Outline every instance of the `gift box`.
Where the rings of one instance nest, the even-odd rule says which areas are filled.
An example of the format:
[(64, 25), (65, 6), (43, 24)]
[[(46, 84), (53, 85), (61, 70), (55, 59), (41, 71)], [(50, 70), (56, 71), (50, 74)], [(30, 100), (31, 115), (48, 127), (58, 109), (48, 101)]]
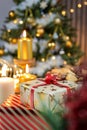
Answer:
[(29, 106), (26, 106), (26, 107), (21, 104), (20, 99), (20, 95), (16, 94), (18, 95), (13, 94), (9, 96), (6, 101), (1, 104), (0, 107), (0, 130), (43, 130), (50, 129), (49, 126), (40, 113), (39, 114), (36, 110), (32, 111)]
[(74, 82), (68, 81), (67, 80), (61, 81), (57, 81), (55, 78), (55, 76), (47, 76), (47, 78), (42, 80), (43, 79), (38, 79), (31, 81), (25, 82), (21, 84), (20, 85), (20, 98), (21, 102), (25, 105), (30, 105), (31, 108), (34, 108), (40, 111), (42, 111), (46, 108), (52, 110), (54, 112), (56, 112), (64, 107), (64, 99), (66, 94), (70, 92), (76, 88), (77, 88), (78, 85)]

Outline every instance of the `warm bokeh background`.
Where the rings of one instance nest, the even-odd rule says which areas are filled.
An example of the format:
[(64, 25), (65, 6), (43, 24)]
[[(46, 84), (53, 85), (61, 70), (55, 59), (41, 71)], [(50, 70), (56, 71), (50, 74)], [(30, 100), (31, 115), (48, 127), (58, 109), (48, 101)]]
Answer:
[[(87, 0), (60, 0), (62, 3), (66, 4), (67, 8), (66, 9), (68, 14), (72, 19), (72, 23), (73, 27), (75, 27), (77, 31), (77, 39), (76, 37), (77, 44), (79, 44), (83, 52), (84, 50), (85, 54), (85, 57), (87, 57)], [(74, 13), (70, 13), (70, 9), (74, 9)], [(79, 4), (81, 4), (82, 7), (81, 8), (77, 6), (81, 6), (77, 4), (81, 3)]]
[[(77, 39), (76, 37), (77, 44), (79, 44), (83, 52), (84, 50), (85, 54), (85, 57), (87, 57), (87, 0), (59, 0), (62, 4), (66, 4), (66, 8), (67, 6), (66, 10), (68, 14), (72, 19), (72, 23), (73, 27), (75, 27), (77, 31)], [(0, 0), (0, 28), (2, 27), (3, 23), (3, 22), (8, 15), (8, 13), (14, 5), (13, 1), (11, 0)], [(70, 10), (71, 8), (75, 10), (74, 11), (73, 13), (70, 13)], [(78, 5), (79, 3), (83, 6), (80, 8), (78, 8)]]

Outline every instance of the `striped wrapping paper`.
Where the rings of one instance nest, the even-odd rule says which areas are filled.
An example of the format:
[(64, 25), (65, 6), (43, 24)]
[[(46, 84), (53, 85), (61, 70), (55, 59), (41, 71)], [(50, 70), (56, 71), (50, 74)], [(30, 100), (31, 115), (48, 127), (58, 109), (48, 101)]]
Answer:
[(35, 110), (34, 109), (32, 110), (27, 106), (28, 107), (23, 106), (20, 101), (20, 95), (11, 95), (0, 107), (0, 130), (50, 130), (49, 126), (48, 125), (45, 121), (43, 117)]

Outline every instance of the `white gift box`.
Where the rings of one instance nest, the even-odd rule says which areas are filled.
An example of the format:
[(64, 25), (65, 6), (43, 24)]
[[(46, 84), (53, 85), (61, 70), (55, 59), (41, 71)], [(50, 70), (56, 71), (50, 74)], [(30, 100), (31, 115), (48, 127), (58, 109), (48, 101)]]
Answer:
[[(22, 103), (22, 104), (26, 105), (30, 105), (30, 107), (32, 107), (31, 105), (33, 101), (34, 105), (34, 108), (40, 111), (44, 111), (42, 110), (46, 107), (48, 109), (53, 110), (51, 111), (56, 112), (63, 107), (64, 107), (64, 103), (63, 105), (64, 99), (64, 95), (67, 94), (67, 88), (69, 88), (71, 90), (75, 89), (75, 87), (76, 89), (78, 85), (76, 83), (69, 81), (58, 81), (58, 83), (69, 87), (62, 87), (52, 84), (48, 84), (44, 85), (44, 82), (39, 80), (40, 79), (36, 79), (36, 80), (25, 82), (21, 84), (20, 85), (20, 99)], [(33, 90), (33, 94), (32, 94), (31, 89), (34, 88)], [(33, 97), (34, 98), (32, 102), (32, 95)]]

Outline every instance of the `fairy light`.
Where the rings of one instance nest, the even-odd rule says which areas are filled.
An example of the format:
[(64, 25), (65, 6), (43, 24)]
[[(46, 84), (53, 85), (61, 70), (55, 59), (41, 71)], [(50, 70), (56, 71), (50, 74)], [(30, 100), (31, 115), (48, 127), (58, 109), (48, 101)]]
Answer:
[(72, 7), (70, 10), (70, 13), (74, 13), (74, 9)]
[(55, 43), (53, 41), (51, 44), (52, 47), (55, 47)]
[(45, 58), (42, 58), (41, 61), (44, 62), (45, 62)]
[(83, 7), (82, 6), (80, 3), (76, 6), (79, 8)]
[(8, 32), (11, 32), (10, 28), (9, 30), (8, 28)]
[(71, 55), (71, 53), (68, 53), (67, 56), (70, 57)]
[(51, 43), (48, 43), (48, 47), (51, 47)]
[(20, 19), (19, 24), (23, 24), (23, 21), (21, 20)]
[(64, 17), (66, 15), (66, 11), (64, 10), (63, 9), (61, 13)]
[(67, 65), (67, 62), (65, 61), (62, 63), (65, 65)]
[(84, 1), (84, 5), (87, 5), (87, 1)]
[(12, 22), (15, 24), (19, 23), (18, 22), (18, 20), (16, 19)]
[(54, 56), (52, 56), (52, 60), (55, 60), (57, 58)]
[(68, 40), (69, 40), (69, 36), (66, 36), (65, 39)]

